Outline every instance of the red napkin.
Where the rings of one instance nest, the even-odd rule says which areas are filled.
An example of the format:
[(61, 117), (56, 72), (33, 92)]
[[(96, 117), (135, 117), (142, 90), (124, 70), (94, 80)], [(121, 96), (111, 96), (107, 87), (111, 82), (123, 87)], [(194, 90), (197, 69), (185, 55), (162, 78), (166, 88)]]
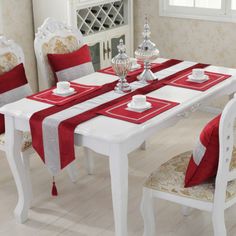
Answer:
[(57, 88), (55, 87), (53, 87), (51, 88), (40, 92), (27, 97), (27, 98), (38, 101), (51, 104), (54, 105), (63, 105), (85, 95), (94, 91), (101, 87), (99, 86), (92, 86), (84, 85), (72, 82), (71, 83), (71, 87), (75, 89), (75, 93), (72, 94), (68, 96), (62, 96), (56, 95), (53, 93), (53, 89)]
[(119, 103), (99, 111), (96, 113), (103, 115), (114, 118), (119, 119), (133, 123), (138, 124), (139, 124), (143, 123), (152, 118), (178, 105), (180, 103), (177, 103), (170, 101), (158, 99), (150, 97), (147, 97), (147, 101), (151, 103), (152, 107), (149, 109), (142, 112), (133, 111), (128, 108), (127, 109), (127, 105), (131, 100), (131, 98), (125, 100)]
[(209, 72), (205, 72), (206, 76), (207, 74), (209, 78), (210, 79), (206, 81), (201, 83), (189, 81), (186, 80), (188, 80), (188, 76), (191, 75), (192, 72), (187, 72), (183, 74), (182, 74), (177, 77), (165, 82), (164, 83), (168, 85), (172, 85), (174, 86), (187, 88), (195, 90), (204, 91), (205, 91), (219, 83), (231, 77), (231, 75), (222, 74), (218, 73)]
[[(142, 66), (138, 69), (136, 69), (129, 72), (127, 76), (134, 76), (142, 73), (143, 69), (143, 65), (139, 63)], [(99, 71), (99, 72), (107, 74), (115, 75), (115, 73), (112, 67), (107, 67), (107, 68), (100, 70)], [(151, 69), (154, 69), (160, 66), (162, 64), (160, 63), (152, 63), (151, 65)]]

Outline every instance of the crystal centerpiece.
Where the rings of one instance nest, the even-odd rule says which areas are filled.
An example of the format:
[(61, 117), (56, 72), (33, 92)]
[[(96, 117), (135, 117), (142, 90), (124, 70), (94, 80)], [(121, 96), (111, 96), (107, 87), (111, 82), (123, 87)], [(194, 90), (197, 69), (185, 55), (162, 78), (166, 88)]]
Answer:
[(151, 68), (151, 62), (158, 58), (159, 52), (159, 51), (156, 46), (152, 41), (151, 43), (150, 37), (151, 33), (149, 25), (146, 16), (145, 21), (144, 30), (143, 35), (144, 39), (142, 43), (140, 44), (135, 52), (135, 56), (138, 60), (143, 61), (144, 65), (144, 69), (142, 73), (138, 76), (138, 78), (140, 81), (141, 82), (146, 83), (150, 82), (156, 78), (152, 71), (150, 70)]
[(127, 55), (126, 53), (126, 49), (122, 39), (119, 41), (119, 45), (117, 46), (118, 50), (118, 54), (111, 60), (112, 67), (114, 71), (119, 78), (119, 80), (115, 88), (115, 91), (118, 93), (127, 93), (131, 91), (131, 88), (129, 84), (126, 79), (126, 77), (131, 68), (131, 63), (130, 59)]

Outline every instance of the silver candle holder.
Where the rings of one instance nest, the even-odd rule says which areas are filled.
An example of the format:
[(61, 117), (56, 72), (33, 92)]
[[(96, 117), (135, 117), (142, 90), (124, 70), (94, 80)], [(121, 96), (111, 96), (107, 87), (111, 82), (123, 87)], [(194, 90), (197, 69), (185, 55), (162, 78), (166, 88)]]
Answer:
[(112, 67), (115, 73), (119, 78), (119, 80), (115, 88), (115, 92), (120, 93), (127, 93), (131, 91), (131, 87), (128, 82), (127, 83), (126, 77), (131, 68), (131, 63), (130, 59), (127, 55), (126, 53), (126, 49), (122, 39), (120, 39), (119, 44), (117, 47), (118, 49), (118, 53), (111, 61)]
[(158, 78), (156, 78), (156, 77), (151, 70), (151, 62), (158, 58), (159, 54), (159, 51), (156, 46), (150, 39), (151, 32), (150, 29), (147, 18), (146, 16), (145, 21), (144, 30), (142, 34), (143, 34), (144, 39), (142, 43), (140, 44), (135, 52), (135, 56), (136, 58), (144, 63), (144, 69), (142, 73), (138, 76), (138, 79), (143, 83), (148, 83)]

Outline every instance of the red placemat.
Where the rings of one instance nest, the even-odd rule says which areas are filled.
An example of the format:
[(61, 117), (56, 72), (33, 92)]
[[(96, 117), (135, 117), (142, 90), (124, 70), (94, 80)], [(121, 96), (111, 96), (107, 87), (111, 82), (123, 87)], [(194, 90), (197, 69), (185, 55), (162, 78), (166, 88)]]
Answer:
[(204, 91), (205, 91), (219, 83), (231, 77), (231, 75), (222, 74), (218, 73), (209, 72), (205, 72), (206, 76), (207, 74), (209, 78), (210, 79), (206, 81), (201, 83), (189, 81), (186, 80), (188, 80), (188, 76), (191, 75), (192, 72), (187, 72), (183, 74), (178, 76), (178, 77), (171, 79), (170, 81), (164, 82), (165, 84), (170, 85), (187, 88), (195, 90)]
[(51, 104), (54, 105), (63, 105), (74, 100), (78, 98), (94, 91), (98, 89), (101, 86), (92, 86), (84, 85), (72, 82), (70, 83), (71, 87), (75, 89), (75, 93), (71, 94), (73, 95), (65, 96), (60, 96), (56, 95), (51, 91), (57, 87), (53, 87), (51, 88), (40, 92), (27, 97), (27, 98), (38, 101)]
[[(142, 66), (139, 69), (133, 70), (129, 72), (127, 76), (134, 76), (140, 74), (143, 70), (143, 65), (139, 63)], [(99, 72), (107, 74), (115, 75), (115, 73), (112, 67), (107, 67), (107, 68), (99, 70)], [(154, 69), (160, 66), (162, 64), (160, 63), (152, 63), (151, 65), (151, 69)]]
[(152, 107), (149, 109), (142, 112), (138, 112), (130, 110), (128, 110), (127, 105), (131, 100), (131, 98), (125, 100), (119, 103), (99, 111), (97, 113), (102, 115), (107, 116), (114, 118), (119, 119), (133, 123), (138, 124), (139, 124), (143, 123), (152, 118), (180, 104), (170, 101), (158, 99), (150, 97), (147, 97), (147, 101), (151, 103)]

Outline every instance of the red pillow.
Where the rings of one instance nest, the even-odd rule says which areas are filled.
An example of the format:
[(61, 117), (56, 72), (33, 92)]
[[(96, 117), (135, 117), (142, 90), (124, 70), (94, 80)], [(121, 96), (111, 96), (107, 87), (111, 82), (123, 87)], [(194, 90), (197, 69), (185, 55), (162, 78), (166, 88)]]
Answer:
[(212, 120), (205, 126), (200, 135), (200, 139), (194, 150), (191, 158), (189, 162), (185, 177), (185, 187), (191, 187), (202, 183), (211, 179), (211, 178), (216, 176), (217, 172), (219, 157), (219, 126), (221, 114)]
[(84, 45), (79, 49), (73, 52), (65, 54), (48, 54), (47, 56), (53, 72), (54, 73), (56, 82), (59, 81), (70, 81), (89, 74), (94, 72), (94, 69), (91, 61), (90, 51), (88, 45)]
[[(31, 94), (31, 90), (28, 84), (23, 64), (21, 63), (8, 72), (7, 72), (2, 75), (0, 75), (0, 107), (6, 104), (17, 101), (18, 100)], [(5, 128), (4, 121), (4, 117), (1, 113), (0, 116), (0, 134), (5, 132)]]

